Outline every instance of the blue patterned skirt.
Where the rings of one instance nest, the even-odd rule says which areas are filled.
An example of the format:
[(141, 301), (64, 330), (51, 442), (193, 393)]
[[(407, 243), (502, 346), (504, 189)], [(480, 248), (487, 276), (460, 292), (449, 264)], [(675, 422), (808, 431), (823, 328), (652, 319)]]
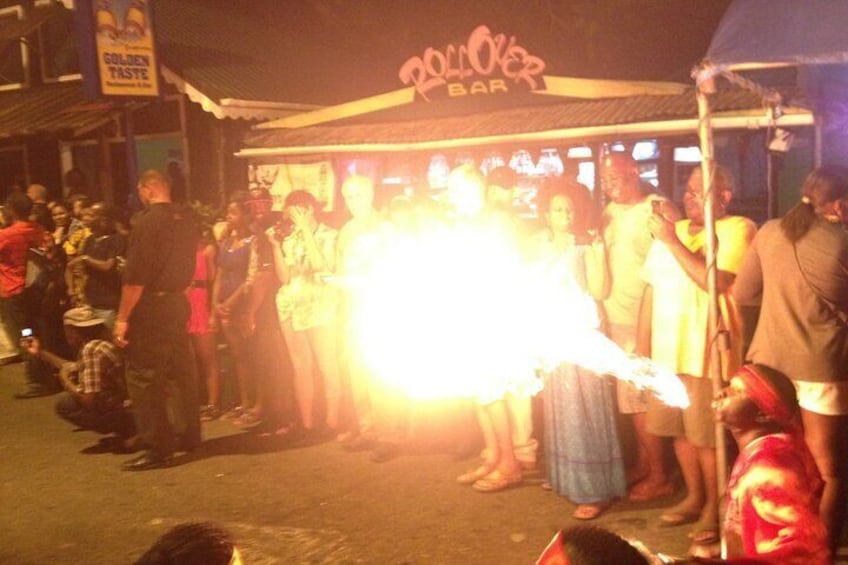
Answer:
[(563, 364), (545, 378), (544, 389), (545, 442), (550, 482), (554, 491), (578, 504), (601, 502), (626, 494), (626, 479), (617, 430), (613, 387), (608, 377), (602, 377), (569, 364)]

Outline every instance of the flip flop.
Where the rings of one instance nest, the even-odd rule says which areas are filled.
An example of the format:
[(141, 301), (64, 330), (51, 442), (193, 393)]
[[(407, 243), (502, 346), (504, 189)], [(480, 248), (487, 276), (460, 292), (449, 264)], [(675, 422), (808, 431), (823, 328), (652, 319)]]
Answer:
[(629, 501), (640, 502), (649, 501), (654, 499), (672, 495), (674, 492), (674, 486), (671, 482), (667, 482), (658, 484), (645, 481), (641, 481), (632, 487), (628, 494)]
[(523, 478), (520, 469), (511, 474), (506, 474), (499, 469), (496, 469), (489, 474), (473, 483), (472, 488), (479, 492), (489, 493), (501, 491), (519, 485)]
[(496, 466), (492, 464), (485, 463), (475, 468), (467, 471), (456, 478), (456, 481), (461, 484), (472, 484), (485, 477), (494, 471)]
[(607, 503), (595, 503), (591, 504), (579, 504), (572, 515), (573, 518), (581, 520), (593, 520), (600, 516), (604, 511), (608, 509), (610, 505)]
[(660, 515), (659, 522), (660, 527), (674, 527), (693, 523), (697, 522), (700, 516), (699, 512), (677, 511), (669, 511)]
[(709, 521), (697, 521), (688, 535), (694, 544), (703, 545), (710, 545), (718, 542), (720, 538), (719, 533), (718, 526), (715, 522)]

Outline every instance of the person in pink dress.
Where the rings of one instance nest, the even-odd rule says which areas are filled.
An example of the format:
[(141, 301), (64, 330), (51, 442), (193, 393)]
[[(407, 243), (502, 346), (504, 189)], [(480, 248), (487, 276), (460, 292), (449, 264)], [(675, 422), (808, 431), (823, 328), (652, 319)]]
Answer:
[(210, 295), (217, 268), (216, 259), (216, 246), (210, 233), (204, 233), (198, 245), (195, 257), (195, 270), (190, 287), (187, 292), (191, 313), (188, 324), (188, 331), (192, 340), (195, 359), (199, 374), (205, 378), (207, 397), (207, 402), (201, 409), (201, 421), (214, 420), (221, 416), (220, 403), (220, 381), (216, 350), (216, 335), (210, 323)]

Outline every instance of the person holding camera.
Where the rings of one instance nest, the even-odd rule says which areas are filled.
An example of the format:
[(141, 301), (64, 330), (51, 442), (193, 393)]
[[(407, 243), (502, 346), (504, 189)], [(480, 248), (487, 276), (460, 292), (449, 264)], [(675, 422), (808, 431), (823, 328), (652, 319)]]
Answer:
[(66, 393), (56, 402), (56, 411), (59, 416), (82, 428), (104, 433), (114, 433), (123, 440), (131, 439), (135, 432), (131, 416), (124, 406), (126, 396), (122, 373), (123, 363), (121, 352), (111, 341), (103, 319), (98, 317), (89, 307), (76, 307), (65, 312), (63, 318), (65, 337), (70, 347), (78, 352), (76, 361), (71, 361), (43, 348), (39, 339), (35, 336), (21, 337), (21, 346), (31, 355), (58, 369), (60, 382)]
[[(689, 536), (695, 545), (711, 545), (718, 537), (718, 495), (717, 491), (715, 429), (710, 403), (713, 397), (712, 380), (721, 376), (712, 374), (708, 354), (712, 337), (708, 331), (708, 311), (710, 307), (707, 285), (705, 201), (711, 197), (715, 218), (715, 232), (718, 243), (715, 263), (721, 327), (727, 332), (730, 348), (722, 355), (723, 374), (730, 374), (742, 362), (742, 331), (740, 314), (730, 292), (744, 255), (755, 235), (756, 225), (748, 218), (728, 214), (727, 208), (733, 196), (733, 180), (728, 170), (720, 165), (713, 165), (705, 172), (698, 166), (690, 174), (684, 196), (685, 220), (673, 222), (660, 213), (653, 213), (646, 223), (654, 239), (640, 275), (646, 283), (637, 327), (636, 353), (652, 359), (661, 367), (678, 375), (686, 387), (690, 405), (686, 408), (672, 408), (649, 397), (645, 424), (648, 432), (660, 437), (671, 437), (686, 488), (686, 497), (660, 515), (660, 525), (666, 528), (694, 524)], [(705, 191), (702, 174), (709, 175), (709, 190)]]

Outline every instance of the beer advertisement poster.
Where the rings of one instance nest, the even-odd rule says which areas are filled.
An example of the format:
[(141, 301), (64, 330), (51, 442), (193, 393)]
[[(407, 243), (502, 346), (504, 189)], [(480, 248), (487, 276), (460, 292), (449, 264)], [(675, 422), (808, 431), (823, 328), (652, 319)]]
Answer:
[(86, 14), (77, 14), (86, 20), (86, 26), (94, 41), (92, 53), (96, 58), (96, 65), (83, 65), (83, 69), (94, 67), (99, 94), (106, 96), (139, 97), (157, 97), (161, 94), (151, 7), (148, 0), (89, 0), (79, 4), (77, 9)]

